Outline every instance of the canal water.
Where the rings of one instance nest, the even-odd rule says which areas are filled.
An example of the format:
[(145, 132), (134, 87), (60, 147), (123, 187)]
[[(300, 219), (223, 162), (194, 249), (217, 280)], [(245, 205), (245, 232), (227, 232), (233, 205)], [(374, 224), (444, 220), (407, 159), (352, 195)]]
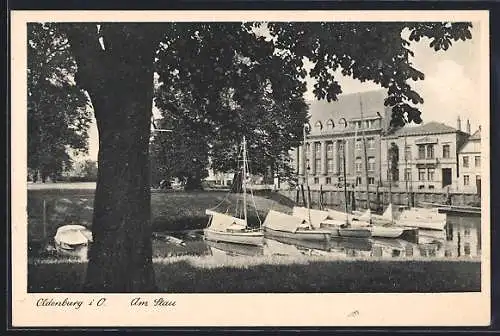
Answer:
[[(445, 230), (440, 231), (428, 230), (419, 230), (418, 241), (410, 241), (399, 239), (390, 239), (372, 238), (368, 239), (354, 238), (332, 238), (330, 242), (311, 242), (289, 239), (265, 238), (264, 246), (259, 247), (219, 242), (204, 241), (202, 231), (164, 232), (169, 236), (177, 238), (167, 240), (159, 238), (153, 238), (153, 258), (168, 258), (184, 256), (201, 256), (221, 261), (225, 260), (229, 257), (247, 256), (246, 260), (253, 256), (285, 256), (289, 257), (318, 256), (330, 256), (341, 259), (360, 258), (394, 259), (399, 258), (448, 258), (452, 259), (471, 258), (481, 258), (481, 228), (480, 217), (460, 217), (448, 215)], [(32, 255), (35, 259), (58, 258), (62, 257), (52, 249), (51, 253), (44, 252), (40, 254)], [(86, 259), (86, 250), (79, 253), (80, 258)]]
[(290, 239), (266, 238), (263, 247), (258, 247), (219, 242), (212, 242), (203, 240), (202, 233), (193, 231), (178, 233), (167, 233), (182, 240), (182, 244), (155, 239), (153, 242), (154, 258), (164, 258), (187, 255), (212, 257), (229, 256), (260, 256), (264, 255), (285, 256), (326, 256), (334, 256), (344, 260), (355, 257), (392, 258), (475, 258), (481, 257), (481, 240), (480, 217), (462, 217), (448, 216), (446, 228), (442, 231), (426, 230), (419, 230), (419, 236), (417, 241), (410, 241), (399, 239), (392, 239), (372, 238), (368, 239), (354, 238), (333, 238), (329, 243), (311, 242)]

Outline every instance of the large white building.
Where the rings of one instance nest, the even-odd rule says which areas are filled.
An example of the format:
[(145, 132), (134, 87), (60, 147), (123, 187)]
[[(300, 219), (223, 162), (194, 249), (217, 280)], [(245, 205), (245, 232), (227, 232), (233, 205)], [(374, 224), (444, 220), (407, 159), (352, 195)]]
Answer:
[[(305, 146), (301, 146), (292, 151), (291, 158), (300, 183), (304, 183), (307, 175), (309, 185), (336, 185), (343, 177), (344, 165), (347, 180), (350, 185), (362, 186), (368, 184), (374, 186), (380, 181), (381, 173), (380, 166), (381, 136), (387, 131), (389, 123), (390, 109), (383, 104), (387, 94), (385, 89), (352, 94), (340, 95), (337, 101), (329, 103), (325, 101), (308, 101), (310, 118), (308, 127), (311, 131), (306, 135)], [(364, 151), (363, 138), (366, 145), (366, 161)], [(342, 157), (345, 152), (345, 165)]]

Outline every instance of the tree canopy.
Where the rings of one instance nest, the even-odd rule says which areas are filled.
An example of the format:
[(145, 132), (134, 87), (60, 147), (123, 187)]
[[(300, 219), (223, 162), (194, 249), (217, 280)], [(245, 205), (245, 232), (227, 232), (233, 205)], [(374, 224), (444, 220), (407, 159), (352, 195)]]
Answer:
[[(307, 108), (303, 96), (307, 86), (300, 79), (301, 73), (295, 71), (295, 64), (275, 53), (273, 43), (253, 31), (252, 27), (239, 23), (181, 23), (173, 25), (172, 34), (160, 47), (156, 69), (159, 75), (160, 85), (156, 91), (155, 102), (167, 120), (183, 120), (183, 127), (197, 134), (197, 144), (204, 146), (210, 155), (212, 168), (218, 171), (235, 171), (237, 162), (237, 149), (244, 135), (247, 139), (251, 169), (254, 174), (265, 174), (268, 168), (279, 164), (283, 165), (289, 149), (299, 144), (302, 126), (306, 119)], [(195, 145), (192, 152), (199, 152)], [(189, 145), (188, 137), (185, 145)]]
[(89, 101), (84, 91), (77, 87), (72, 78), (76, 70), (76, 64), (70, 52), (67, 39), (57, 28), (56, 24), (29, 23), (28, 28), (28, 95), (27, 99), (28, 107), (28, 166), (31, 170), (36, 172), (40, 171), (42, 180), (49, 174), (58, 174), (71, 168), (71, 162), (70, 150), (87, 153), (88, 128), (91, 118), (91, 111), (87, 108)]

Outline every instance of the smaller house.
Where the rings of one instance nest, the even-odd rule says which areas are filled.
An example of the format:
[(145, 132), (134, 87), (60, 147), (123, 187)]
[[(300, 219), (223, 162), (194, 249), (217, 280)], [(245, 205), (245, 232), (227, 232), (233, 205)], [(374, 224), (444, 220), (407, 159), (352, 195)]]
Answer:
[(460, 148), (458, 155), (459, 174), (458, 185), (459, 189), (465, 192), (476, 193), (480, 194), (481, 178), (481, 127), (477, 131), (468, 138), (466, 143)]

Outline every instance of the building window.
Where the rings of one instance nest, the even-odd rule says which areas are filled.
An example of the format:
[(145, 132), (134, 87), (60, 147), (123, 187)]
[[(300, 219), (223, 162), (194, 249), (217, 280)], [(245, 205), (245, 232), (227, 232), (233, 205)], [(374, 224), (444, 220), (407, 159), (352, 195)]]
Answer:
[(469, 158), (468, 156), (464, 156), (463, 159), (463, 166), (464, 168), (468, 168), (469, 166)]
[(374, 157), (370, 157), (369, 159), (368, 157), (368, 171), (375, 171), (375, 159)]
[(329, 142), (328, 144), (327, 142), (327, 155), (330, 157), (334, 156), (333, 155), (333, 143)]
[(443, 146), (443, 158), (450, 158), (450, 145), (446, 144), (444, 145)]
[(348, 124), (345, 118), (340, 118), (339, 121), (339, 123), (345, 127), (345, 129), (348, 125)]
[(332, 173), (334, 172), (333, 159), (328, 159), (327, 162), (327, 172)]
[(355, 147), (356, 151), (360, 151), (361, 149), (361, 139), (357, 139), (355, 145)]
[(418, 145), (418, 158), (421, 159), (425, 159), (425, 145)]
[(435, 169), (433, 168), (428, 168), (428, 180), (430, 181), (434, 181), (434, 175)]
[(468, 186), (470, 184), (469, 175), (464, 175), (464, 186)]
[(341, 156), (343, 155), (344, 144), (343, 142), (339, 142), (338, 145), (338, 150)]
[(477, 168), (481, 166), (481, 161), (480, 163), (481, 159), (480, 161), (480, 156), (475, 156), (475, 167), (477, 167)]
[(369, 138), (368, 141), (368, 149), (375, 149), (375, 139), (373, 138)]
[(320, 178), (316, 177), (314, 179), (314, 184), (319, 184), (319, 179)]
[(309, 172), (310, 168), (310, 160), (308, 159), (306, 159), (306, 168)]
[(319, 159), (315, 159), (315, 168), (316, 172), (320, 171), (321, 163), (321, 159), (317, 158)]
[(425, 168), (419, 168), (418, 171), (418, 177), (419, 181), (425, 181), (425, 178), (426, 172)]
[(405, 160), (411, 160), (411, 148), (410, 146), (406, 146), (405, 149)]
[(322, 130), (322, 123), (319, 121), (317, 121), (315, 125), (315, 128), (318, 130)]
[(334, 124), (333, 120), (329, 119), (327, 122), (327, 129), (332, 129), (334, 128)]
[(362, 178), (359, 176), (357, 176), (356, 179), (356, 185), (361, 185), (362, 183)]
[(411, 168), (405, 168), (405, 181), (411, 181), (412, 179)]
[(321, 143), (316, 142), (314, 145), (315, 151), (316, 154), (319, 155), (321, 151)]
[(434, 159), (434, 145), (428, 145), (427, 148), (427, 159)]
[(309, 156), (310, 154), (310, 143), (306, 143), (306, 155)]
[(331, 184), (331, 177), (326, 177), (326, 184)]
[(372, 185), (375, 184), (375, 178), (373, 177), (369, 177), (368, 180), (368, 184)]
[(355, 164), (355, 169), (357, 173), (361, 173), (362, 169), (362, 162), (360, 158), (357, 158)]

